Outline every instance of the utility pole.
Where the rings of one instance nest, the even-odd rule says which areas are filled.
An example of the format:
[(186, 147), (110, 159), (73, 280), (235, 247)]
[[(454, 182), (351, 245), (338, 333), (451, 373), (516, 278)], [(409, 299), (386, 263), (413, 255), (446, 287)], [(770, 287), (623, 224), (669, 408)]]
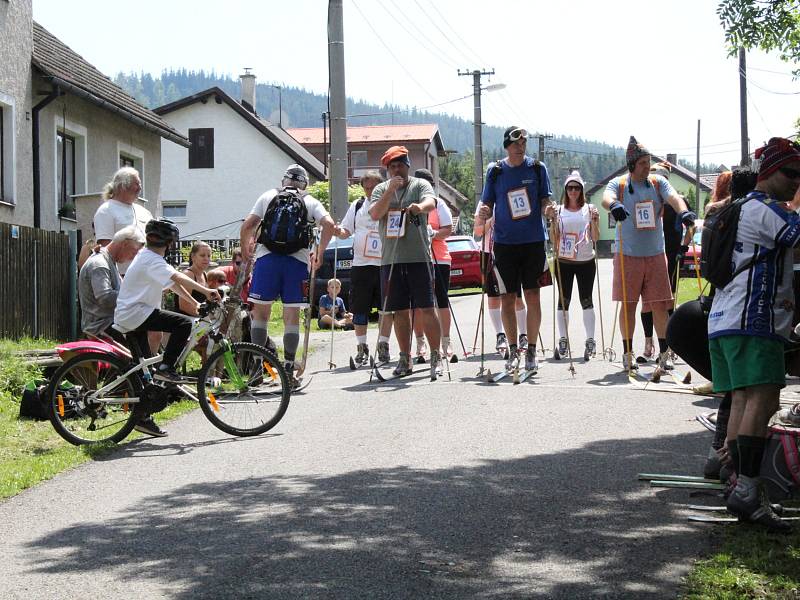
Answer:
[(537, 133), (529, 136), (533, 138), (538, 138), (538, 159), (541, 163), (544, 159), (545, 151), (545, 139), (552, 139), (554, 136), (550, 134)]
[[(544, 152), (544, 156), (551, 157), (553, 158), (553, 163), (548, 171), (552, 173), (554, 177), (555, 190), (560, 189), (560, 183), (561, 178), (560, 173), (561, 169), (559, 168), (560, 164), (560, 158), (566, 154), (566, 152), (559, 150), (548, 150)], [(557, 190), (555, 194), (558, 195)], [(568, 167), (566, 171), (569, 171)]]
[(701, 121), (699, 118), (697, 124), (697, 138), (696, 161), (696, 175), (695, 188), (696, 202), (695, 211), (698, 216), (701, 212), (701, 208), (702, 204), (700, 198), (700, 143)]
[(740, 162), (740, 166), (744, 167), (750, 164), (749, 151), (748, 119), (747, 114), (747, 90), (746, 67), (746, 54), (744, 48), (739, 48), (738, 55), (739, 62), (740, 114), (741, 155)]
[(348, 209), (348, 167), (346, 105), (343, 26), (343, 0), (329, 0), (329, 45), (330, 67), (330, 85), (329, 94), (331, 111), (330, 116), (331, 142), (330, 197), (331, 216), (335, 222), (337, 214), (342, 218)]
[(475, 204), (476, 208), (480, 201), (483, 187), (483, 163), (482, 140), (481, 93), (481, 77), (495, 74), (494, 68), (490, 71), (484, 70), (464, 70), (458, 69), (458, 76), (465, 76), (471, 75), (473, 79), (474, 113), (474, 150), (475, 168), (474, 167)]

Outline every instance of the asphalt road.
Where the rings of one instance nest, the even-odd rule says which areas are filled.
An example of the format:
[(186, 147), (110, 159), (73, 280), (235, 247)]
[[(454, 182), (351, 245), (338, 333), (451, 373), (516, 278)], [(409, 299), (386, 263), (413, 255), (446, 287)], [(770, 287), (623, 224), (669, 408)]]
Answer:
[[(574, 378), (563, 361), (545, 360), (538, 376), (517, 387), (507, 380), (492, 386), (475, 379), (480, 360), (473, 358), (451, 365), (451, 378), (430, 383), (425, 373), (380, 386), (367, 384), (367, 371), (350, 372), (346, 361), (356, 346), (351, 333), (336, 333), (335, 372), (328, 372), (328, 335), (317, 335), (320, 348), (311, 358), (311, 370), (319, 370), (305, 394), (294, 397), (285, 418), (272, 432), (256, 438), (234, 439), (213, 428), (198, 410), (169, 426), (169, 438), (134, 441), (107, 457), (75, 469), (0, 504), (3, 540), (0, 550), (0, 598), (672, 598), (692, 563), (710, 547), (710, 529), (686, 523), (688, 491), (656, 491), (635, 480), (638, 471), (699, 474), (711, 436), (694, 421), (695, 414), (716, 406), (715, 400), (690, 395), (641, 391), (629, 384), (618, 363), (576, 361)], [(481, 297), (454, 299), (454, 310), (463, 334), (472, 341)], [(610, 260), (601, 261), (605, 336), (609, 345), (613, 308), (610, 298)], [(552, 349), (552, 295), (545, 289), (543, 337)], [(574, 346), (583, 348), (582, 324), (576, 309), (571, 328)], [(499, 371), (502, 361), (491, 355), (488, 366)]]

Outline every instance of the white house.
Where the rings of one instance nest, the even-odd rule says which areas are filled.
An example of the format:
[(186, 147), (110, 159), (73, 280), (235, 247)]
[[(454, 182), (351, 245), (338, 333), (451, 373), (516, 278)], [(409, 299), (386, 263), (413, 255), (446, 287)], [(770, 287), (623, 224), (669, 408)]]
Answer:
[(222, 245), (228, 240), (238, 240), (240, 224), (262, 192), (280, 185), (283, 172), (289, 164), (296, 163), (306, 167), (312, 181), (325, 179), (324, 165), (279, 126), (260, 118), (255, 112), (255, 75), (242, 75), (243, 100), (238, 102), (221, 89), (214, 87), (155, 109), (175, 130), (187, 136), (192, 144), (188, 151), (173, 144), (162, 144), (161, 195), (163, 214), (177, 223), (184, 239), (218, 240)]

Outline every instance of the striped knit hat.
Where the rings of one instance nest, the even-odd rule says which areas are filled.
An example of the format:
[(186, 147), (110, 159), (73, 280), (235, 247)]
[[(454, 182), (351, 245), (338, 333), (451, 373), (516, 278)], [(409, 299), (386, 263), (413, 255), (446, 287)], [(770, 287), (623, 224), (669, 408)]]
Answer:
[(632, 172), (638, 159), (644, 156), (649, 156), (652, 154), (631, 135), (626, 152), (626, 160), (629, 171)]
[(758, 164), (758, 181), (762, 181), (769, 178), (773, 174), (781, 167), (786, 164), (793, 161), (800, 161), (800, 145), (787, 139), (775, 137), (769, 140), (766, 145), (760, 148), (755, 151), (755, 158)]

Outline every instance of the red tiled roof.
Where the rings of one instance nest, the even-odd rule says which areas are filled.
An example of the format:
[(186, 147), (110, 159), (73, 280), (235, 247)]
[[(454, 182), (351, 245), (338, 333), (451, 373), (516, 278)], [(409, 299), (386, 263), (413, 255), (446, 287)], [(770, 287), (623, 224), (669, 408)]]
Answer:
[[(410, 125), (362, 126), (347, 128), (347, 143), (396, 142), (403, 142), (416, 141), (429, 142), (438, 133), (438, 126), (434, 124), (414, 124)], [(292, 128), (285, 130), (301, 144), (324, 144), (324, 128)], [(330, 130), (328, 130), (328, 142), (330, 142)]]

